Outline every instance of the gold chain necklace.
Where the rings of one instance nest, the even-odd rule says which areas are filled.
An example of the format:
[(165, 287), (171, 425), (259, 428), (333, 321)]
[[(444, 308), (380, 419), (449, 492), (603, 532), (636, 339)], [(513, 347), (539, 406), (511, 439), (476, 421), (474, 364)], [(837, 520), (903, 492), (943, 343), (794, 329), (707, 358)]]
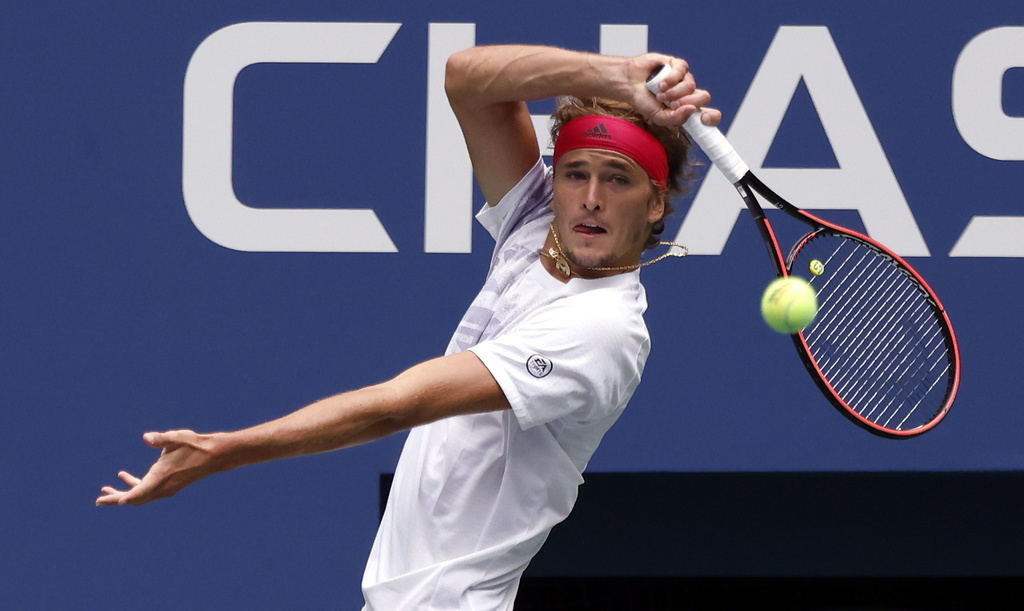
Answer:
[[(688, 255), (688, 247), (677, 243), (661, 241), (657, 245), (675, 247), (681, 250), (667, 252), (650, 261), (630, 265), (613, 267), (583, 267), (589, 271), (632, 271), (656, 263), (669, 257), (683, 257)], [(577, 272), (573, 271), (560, 243), (557, 232), (552, 221), (549, 226), (556, 247), (550, 248), (546, 251), (542, 250), (541, 254), (554, 260), (557, 270), (566, 277), (576, 276), (581, 277)]]

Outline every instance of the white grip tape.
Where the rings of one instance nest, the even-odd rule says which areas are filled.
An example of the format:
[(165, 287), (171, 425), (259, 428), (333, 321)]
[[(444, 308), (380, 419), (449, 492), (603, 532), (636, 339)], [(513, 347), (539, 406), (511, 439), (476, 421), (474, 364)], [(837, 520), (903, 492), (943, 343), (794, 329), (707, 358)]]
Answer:
[(698, 110), (688, 118), (683, 127), (690, 136), (708, 156), (712, 163), (723, 173), (730, 183), (735, 184), (747, 173), (749, 169), (729, 142), (717, 127), (703, 124), (700, 119), (702, 112)]
[[(732, 146), (718, 128), (701, 123), (702, 110), (698, 111), (692, 114), (682, 126), (689, 135), (708, 156), (711, 161), (726, 177), (731, 183), (735, 184), (746, 174), (749, 169)], [(647, 87), (652, 93), (657, 94), (660, 90), (659, 86), (660, 82), (671, 70), (666, 64), (659, 72), (648, 80)]]

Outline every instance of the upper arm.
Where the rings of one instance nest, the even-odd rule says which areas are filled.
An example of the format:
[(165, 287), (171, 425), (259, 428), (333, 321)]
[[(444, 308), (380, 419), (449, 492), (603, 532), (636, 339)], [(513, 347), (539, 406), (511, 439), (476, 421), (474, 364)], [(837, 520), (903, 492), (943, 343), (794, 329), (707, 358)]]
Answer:
[(541, 155), (530, 114), (524, 101), (504, 101), (492, 102), (479, 95), (479, 88), (487, 85), (472, 75), (474, 65), (471, 54), (463, 52), (449, 58), (446, 71), (446, 90), (451, 107), (460, 125), (478, 183), (487, 202), (493, 205), (502, 199), (536, 163)]
[(509, 409), (510, 405), (498, 383), (480, 359), (473, 352), (466, 351), (433, 359), (412, 367), (385, 384), (395, 393), (398, 412), (392, 416), (401, 423), (401, 428), (410, 428), (452, 416)]
[(579, 423), (603, 419), (621, 410), (637, 386), (649, 351), (649, 337), (640, 313), (618, 303), (595, 300), (590, 293), (566, 298), (539, 309), (516, 325), (516, 333), (507, 333), (478, 344), (471, 349), (493, 374), (524, 429), (558, 419), (570, 418)]

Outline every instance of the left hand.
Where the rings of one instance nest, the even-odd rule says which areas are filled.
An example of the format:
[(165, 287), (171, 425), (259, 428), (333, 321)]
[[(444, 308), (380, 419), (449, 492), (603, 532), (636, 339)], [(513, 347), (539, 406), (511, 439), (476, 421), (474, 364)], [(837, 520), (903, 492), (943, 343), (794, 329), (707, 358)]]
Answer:
[(139, 505), (174, 495), (183, 488), (219, 470), (215, 464), (210, 435), (200, 435), (192, 431), (181, 430), (162, 433), (147, 433), (142, 437), (148, 446), (162, 449), (160, 457), (141, 479), (125, 471), (118, 472), (118, 477), (130, 487), (123, 491), (108, 485), (101, 488), (101, 496), (96, 499), (96, 506)]

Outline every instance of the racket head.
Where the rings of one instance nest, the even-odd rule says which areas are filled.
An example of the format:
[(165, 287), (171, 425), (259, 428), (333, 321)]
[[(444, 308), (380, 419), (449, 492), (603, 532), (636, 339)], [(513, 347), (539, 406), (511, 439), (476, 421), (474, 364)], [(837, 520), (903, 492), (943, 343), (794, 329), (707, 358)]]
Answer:
[(786, 259), (786, 273), (806, 278), (818, 293), (819, 312), (814, 322), (792, 338), (805, 365), (824, 394), (841, 413), (859, 426), (879, 435), (900, 440), (916, 436), (934, 428), (948, 413), (960, 386), (960, 357), (956, 337), (945, 309), (929, 285), (906, 261), (869, 237), (831, 225), (800, 210), (818, 228), (799, 239)]

